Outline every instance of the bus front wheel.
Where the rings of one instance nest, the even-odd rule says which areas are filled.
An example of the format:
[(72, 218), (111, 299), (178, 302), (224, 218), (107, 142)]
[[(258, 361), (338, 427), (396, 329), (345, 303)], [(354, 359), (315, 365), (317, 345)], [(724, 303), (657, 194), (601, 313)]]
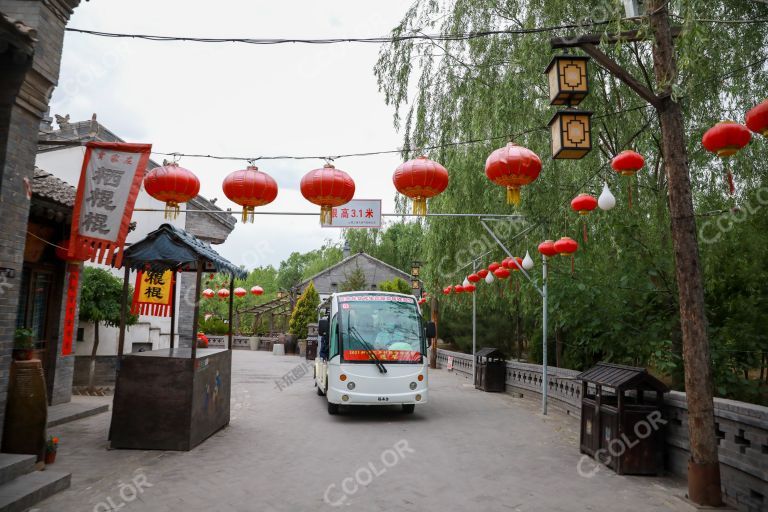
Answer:
[(333, 415), (334, 415), (338, 414), (339, 410), (339, 404), (335, 404), (330, 402), (328, 402), (327, 406), (328, 414)]
[(414, 413), (415, 408), (415, 404), (402, 404), (402, 411), (407, 414), (411, 414)]

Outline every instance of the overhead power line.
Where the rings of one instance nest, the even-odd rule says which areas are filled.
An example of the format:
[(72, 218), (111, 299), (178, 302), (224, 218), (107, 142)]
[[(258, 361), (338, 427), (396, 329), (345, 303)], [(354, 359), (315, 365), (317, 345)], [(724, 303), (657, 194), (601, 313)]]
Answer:
[[(614, 20), (600, 20), (580, 23), (571, 23), (562, 25), (527, 28), (479, 31), (453, 34), (425, 34), (421, 32), (394, 36), (323, 38), (253, 38), (180, 36), (109, 32), (69, 27), (64, 30), (69, 32), (108, 38), (136, 39), (160, 42), (179, 42), (212, 43), (216, 44), (225, 43), (260, 45), (300, 44), (321, 45), (348, 43), (368, 43), (379, 44), (399, 42), (424, 40), (433, 41), (463, 41), (492, 36), (502, 36), (527, 35), (561, 31), (572, 29), (582, 29), (607, 25)], [(690, 21), (713, 24), (752, 24), (767, 23), (768, 19), (693, 19)], [(672, 16), (677, 19), (685, 19), (676, 15)], [(637, 21), (633, 18), (626, 21)]]

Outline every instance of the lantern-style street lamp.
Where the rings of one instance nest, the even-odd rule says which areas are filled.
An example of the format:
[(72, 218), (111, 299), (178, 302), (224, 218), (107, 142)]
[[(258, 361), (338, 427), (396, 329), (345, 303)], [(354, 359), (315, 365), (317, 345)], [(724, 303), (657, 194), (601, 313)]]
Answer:
[(548, 77), (551, 105), (562, 105), (577, 106), (589, 94), (588, 63), (590, 57), (565, 54), (554, 56), (544, 72)]
[(411, 276), (415, 278), (420, 276), (420, 269), (422, 264), (419, 260), (415, 260), (412, 262), (411, 275)]
[(569, 108), (556, 112), (549, 122), (552, 140), (552, 159), (580, 159), (587, 155), (592, 149), (591, 140), (591, 120), (592, 112)]

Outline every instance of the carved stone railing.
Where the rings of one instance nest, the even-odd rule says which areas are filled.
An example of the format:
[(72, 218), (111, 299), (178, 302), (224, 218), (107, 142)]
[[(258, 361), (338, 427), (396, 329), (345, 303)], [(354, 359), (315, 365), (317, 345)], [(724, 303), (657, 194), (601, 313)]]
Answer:
[[(251, 341), (253, 338), (245, 336), (233, 336), (233, 349), (251, 350)], [(212, 335), (206, 335), (209, 341), (209, 347), (214, 348), (227, 348), (228, 336)]]
[[(768, 510), (768, 407), (723, 399), (715, 398), (715, 413), (724, 496), (728, 503), (739, 510), (748, 512)], [(686, 477), (689, 454), (688, 416), (685, 393), (673, 391), (665, 395), (665, 406), (664, 417), (668, 422), (664, 429), (667, 448), (666, 459), (667, 470), (676, 475)], [(576, 418), (580, 418), (581, 408), (581, 384), (573, 378), (580, 372), (567, 369), (548, 367), (549, 404)], [(541, 366), (513, 361), (507, 361), (506, 391), (522, 396), (541, 400)], [(472, 379), (472, 355), (438, 349), (437, 363), (439, 368), (446, 368), (449, 356), (453, 358), (453, 373)]]

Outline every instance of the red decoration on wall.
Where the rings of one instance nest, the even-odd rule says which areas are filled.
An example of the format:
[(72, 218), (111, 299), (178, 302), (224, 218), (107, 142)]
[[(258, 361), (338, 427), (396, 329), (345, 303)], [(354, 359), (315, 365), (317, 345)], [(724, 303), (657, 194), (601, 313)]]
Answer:
[(66, 356), (72, 354), (73, 336), (77, 321), (78, 295), (80, 289), (79, 284), (80, 264), (67, 264), (67, 271), (68, 275), (67, 282), (67, 290), (64, 322), (63, 326), (61, 356)]
[(768, 99), (764, 101), (747, 112), (745, 119), (746, 126), (752, 131), (760, 134), (768, 138)]
[(165, 203), (165, 219), (175, 219), (179, 213), (180, 209), (179, 204), (187, 202), (198, 195), (200, 187), (199, 179), (190, 171), (173, 162), (153, 169), (147, 173), (144, 179), (144, 186), (147, 193), (154, 198)]
[(520, 204), (520, 188), (531, 183), (537, 179), (542, 169), (542, 163), (539, 157), (533, 151), (510, 142), (509, 144), (492, 152), (487, 159), (485, 168), (488, 179), (494, 183), (507, 188), (507, 202), (516, 206)]
[(55, 246), (55, 254), (60, 259), (67, 262), (82, 262), (91, 259), (95, 251), (90, 245), (84, 245), (76, 247), (71, 256), (69, 252), (69, 245), (72, 240), (62, 240)]
[(135, 203), (149, 159), (152, 144), (138, 144), (95, 142), (87, 142), (86, 148), (74, 206), (69, 251), (70, 257), (80, 253), (82, 246), (90, 246), (93, 250), (91, 261), (118, 267), (122, 267), (122, 258), (124, 245)]
[(271, 203), (278, 195), (278, 186), (275, 180), (269, 175), (261, 171), (255, 166), (249, 166), (245, 169), (233, 172), (226, 177), (222, 185), (223, 192), (228, 199), (243, 207), (242, 218), (243, 223), (247, 222), (250, 215), (250, 221), (254, 222), (254, 208)]
[(355, 190), (355, 184), (351, 177), (343, 171), (335, 168), (332, 164), (326, 164), (323, 168), (310, 171), (302, 178), (300, 186), (302, 195), (310, 202), (321, 206), (321, 224), (328, 225), (332, 223), (332, 208), (348, 203), (353, 198)]
[(413, 214), (424, 216), (427, 212), (427, 199), (442, 193), (448, 186), (449, 178), (448, 171), (440, 164), (423, 156), (405, 162), (396, 169), (393, 175), (393, 182), (397, 191), (413, 200)]

